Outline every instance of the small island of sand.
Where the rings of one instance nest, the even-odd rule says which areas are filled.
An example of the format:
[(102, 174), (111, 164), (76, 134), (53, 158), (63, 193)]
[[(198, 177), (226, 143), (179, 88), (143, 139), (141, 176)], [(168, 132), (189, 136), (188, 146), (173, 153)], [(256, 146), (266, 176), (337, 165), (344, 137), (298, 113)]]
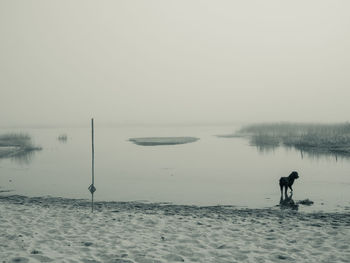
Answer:
[(128, 140), (138, 145), (145, 146), (149, 146), (168, 145), (172, 145), (183, 144), (195, 142), (200, 139), (199, 138), (191, 137), (146, 137), (142, 138), (131, 138)]

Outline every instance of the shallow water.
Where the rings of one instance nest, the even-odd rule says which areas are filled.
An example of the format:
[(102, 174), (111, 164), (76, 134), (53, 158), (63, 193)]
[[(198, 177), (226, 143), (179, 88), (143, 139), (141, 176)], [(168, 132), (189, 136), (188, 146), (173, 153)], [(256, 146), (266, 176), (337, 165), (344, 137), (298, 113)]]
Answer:
[[(278, 181), (279, 177), (286, 176), (293, 170), (299, 171), (300, 178), (294, 184), (294, 201), (310, 198), (315, 204), (309, 207), (300, 205), (298, 210), (309, 211), (347, 211), (350, 206), (350, 160), (328, 156), (309, 156), (293, 149), (277, 148), (270, 151), (262, 151), (249, 145), (249, 141), (241, 138), (219, 138), (213, 135), (232, 133), (238, 126), (164, 126), (160, 127), (128, 126), (110, 128), (102, 127), (95, 126), (95, 185), (97, 189), (95, 196), (96, 200), (130, 201), (171, 202), (176, 204), (215, 205), (219, 204), (255, 208), (273, 207), (279, 204), (280, 196)], [(10, 194), (20, 194), (30, 196), (58, 196), (70, 198), (91, 198), (87, 189), (91, 182), (91, 141), (90, 128), (72, 128), (68, 129), (1, 129), (0, 133), (9, 132), (28, 132), (33, 138), (35, 143), (44, 149), (19, 159), (0, 159), (0, 191), (13, 190)], [(156, 137), (158, 136), (191, 136), (201, 138), (197, 142), (181, 145), (157, 146), (138, 146), (127, 140), (133, 137)], [(68, 139), (65, 143), (56, 139), (62, 133), (68, 134)]]

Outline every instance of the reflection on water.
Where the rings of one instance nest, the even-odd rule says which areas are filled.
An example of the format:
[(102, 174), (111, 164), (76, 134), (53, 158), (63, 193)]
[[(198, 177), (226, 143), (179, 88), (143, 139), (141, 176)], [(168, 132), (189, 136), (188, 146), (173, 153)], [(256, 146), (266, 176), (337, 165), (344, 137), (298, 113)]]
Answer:
[(0, 161), (6, 159), (8, 159), (20, 165), (29, 165), (32, 161), (35, 154), (39, 149), (40, 148), (34, 148), (32, 149), (13, 149), (7, 152), (7, 154), (5, 154), (0, 157)]
[(293, 193), (290, 193), (289, 197), (288, 194), (284, 197), (283, 198), (283, 194), (281, 195), (279, 205), (280, 209), (285, 209), (298, 210), (299, 206), (299, 205), (295, 203), (293, 199), (292, 200)]
[[(316, 202), (310, 207), (300, 206), (298, 210), (335, 210), (339, 206), (349, 206), (350, 194), (348, 190), (350, 164), (347, 160), (329, 161), (325, 158), (316, 161), (301, 157), (301, 153), (293, 148), (266, 146), (259, 146), (260, 152), (266, 152), (270, 154), (259, 154), (255, 148), (248, 145), (245, 138), (218, 138), (212, 135), (226, 133), (234, 128), (224, 126), (204, 127), (127, 127), (97, 128), (96, 133), (95, 183), (98, 189), (95, 194), (96, 200), (125, 201), (146, 200), (150, 202), (171, 202), (176, 204), (197, 205), (233, 205), (251, 207), (274, 207), (281, 196), (278, 181), (281, 176), (287, 176), (293, 170), (300, 170), (300, 178), (296, 183), (294, 197), (297, 201), (309, 198)], [(62, 129), (36, 129), (26, 130), (38, 144), (43, 146), (43, 151), (38, 154), (33, 151), (10, 158), (1, 159), (0, 175), (0, 185), (3, 190), (14, 189), (15, 193), (31, 196), (58, 196), (70, 198), (90, 198), (90, 193), (87, 189), (91, 182), (91, 134), (89, 128)], [(130, 142), (128, 138), (151, 137), (168, 137), (171, 136), (183, 137), (190, 136), (201, 138), (197, 143), (156, 147), (141, 147)], [(57, 137), (61, 134), (69, 134), (69, 143), (62, 143)], [(303, 151), (304, 157), (309, 155)]]
[[(336, 162), (339, 160), (348, 160), (350, 159), (350, 155), (346, 153), (342, 154), (325, 151), (315, 148), (303, 148), (292, 146), (282, 144), (283, 148), (284, 148), (288, 150), (295, 150), (299, 152), (300, 154), (301, 159), (305, 159), (303, 158), (306, 157), (310, 159), (319, 159), (321, 158), (329, 160), (335, 160)], [(255, 146), (258, 152), (263, 154), (275, 152), (276, 149), (280, 147), (280, 145), (277, 145), (265, 143), (259, 143), (255, 140), (251, 140), (249, 145)]]
[(300, 156), (303, 160), (304, 157), (306, 157), (310, 159), (320, 159), (320, 158), (329, 160), (330, 161), (335, 160), (337, 163), (338, 161), (339, 160), (349, 160), (350, 158), (350, 156), (346, 154), (347, 155), (340, 155), (336, 153), (322, 152), (315, 150), (310, 149), (306, 150), (301, 149), (297, 149), (294, 147), (289, 147), (285, 146), (285, 147), (290, 148), (292, 148), (296, 150), (299, 150)]
[(279, 140), (278, 140), (274, 137), (268, 136), (261, 134), (253, 136), (250, 139), (250, 145), (258, 147), (257, 148), (257, 150), (261, 153), (269, 153), (274, 151), (280, 145)]
[(13, 160), (18, 163), (23, 164), (29, 164), (32, 158), (34, 151), (38, 151), (42, 149), (41, 147), (35, 146), (30, 135), (26, 133), (20, 132), (8, 132), (8, 131), (0, 135), (0, 159), (9, 159)]
[(9, 158), (14, 162), (21, 165), (29, 165), (32, 161), (36, 151), (34, 150), (30, 151), (25, 151), (17, 153), (17, 154), (10, 157)]
[(279, 146), (265, 145), (254, 145), (259, 153), (264, 154), (266, 154), (274, 152), (278, 147)]
[(60, 143), (67, 143), (68, 138), (67, 134), (62, 134), (58, 136), (57, 139)]

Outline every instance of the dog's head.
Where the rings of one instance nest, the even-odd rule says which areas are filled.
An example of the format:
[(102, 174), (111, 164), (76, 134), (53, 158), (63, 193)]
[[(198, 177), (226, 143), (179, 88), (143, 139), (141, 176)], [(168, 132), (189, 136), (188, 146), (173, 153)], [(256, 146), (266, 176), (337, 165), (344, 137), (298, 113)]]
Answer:
[(299, 172), (294, 171), (288, 176), (291, 178), (295, 179), (299, 178), (298, 173)]

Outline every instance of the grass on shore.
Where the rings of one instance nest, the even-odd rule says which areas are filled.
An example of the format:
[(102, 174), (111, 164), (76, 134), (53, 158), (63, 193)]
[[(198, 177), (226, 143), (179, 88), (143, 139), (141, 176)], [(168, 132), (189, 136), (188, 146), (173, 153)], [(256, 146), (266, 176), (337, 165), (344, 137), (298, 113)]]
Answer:
[(350, 157), (350, 123), (328, 124), (289, 123), (272, 123), (268, 124), (254, 124), (242, 127), (235, 135), (244, 137), (248, 136), (252, 145), (260, 147), (276, 147), (280, 145), (291, 147), (308, 152), (319, 153), (337, 154)]
[(0, 158), (13, 157), (14, 157), (28, 153), (33, 152), (31, 151), (41, 150), (41, 147), (34, 146), (33, 144), (30, 136), (26, 134), (6, 133), (8, 134), (4, 134), (0, 135)]

